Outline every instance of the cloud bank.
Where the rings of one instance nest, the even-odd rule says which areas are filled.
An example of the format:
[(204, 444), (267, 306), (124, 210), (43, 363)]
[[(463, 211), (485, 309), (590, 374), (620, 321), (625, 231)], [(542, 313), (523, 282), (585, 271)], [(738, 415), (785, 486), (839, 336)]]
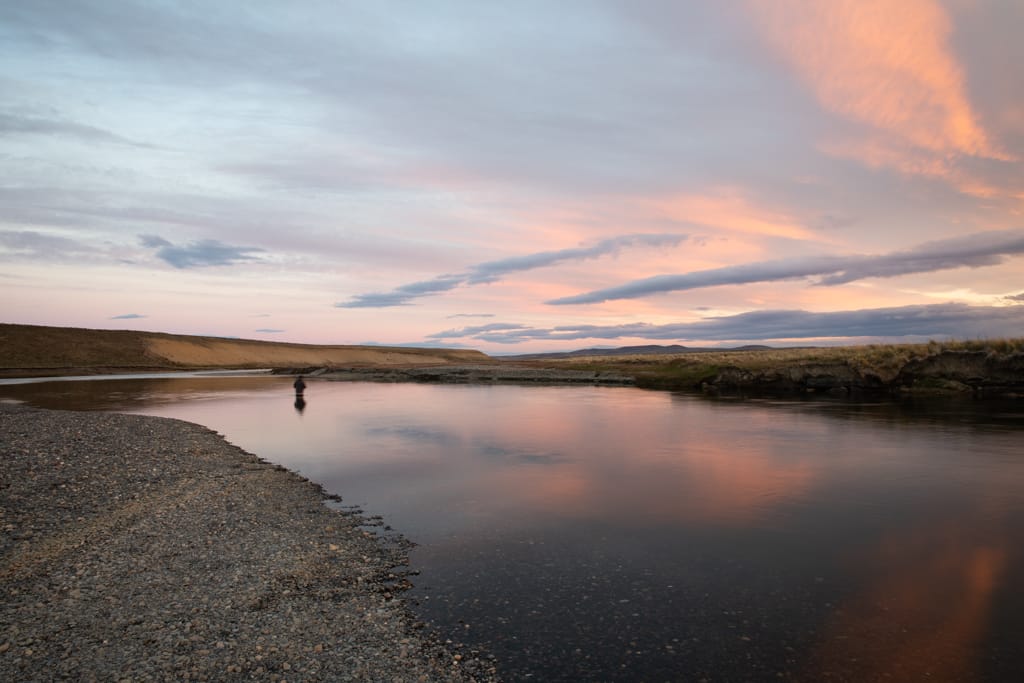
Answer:
[(348, 301), (335, 304), (338, 308), (371, 308), (407, 305), (411, 300), (455, 289), (460, 286), (492, 283), (500, 281), (508, 274), (555, 265), (566, 262), (593, 259), (618, 252), (624, 248), (636, 246), (676, 246), (689, 237), (685, 235), (667, 234), (631, 234), (603, 240), (593, 246), (541, 252), (478, 264), (463, 273), (442, 275), (429, 280), (416, 282), (400, 286), (389, 292), (358, 295)]
[(183, 269), (195, 267), (228, 265), (260, 259), (258, 255), (264, 251), (258, 248), (227, 245), (217, 240), (206, 240), (194, 241), (182, 246), (176, 246), (158, 235), (140, 235), (140, 241), (144, 247), (156, 249), (156, 256), (176, 268)]
[(537, 328), (513, 324), (495, 324), (448, 330), (430, 335), (433, 339), (466, 338), (500, 344), (515, 344), (538, 340), (554, 341), (629, 338), (684, 342), (701, 340), (712, 341), (757, 341), (795, 339), (843, 339), (861, 337), (995, 337), (1019, 335), (1024, 326), (1024, 306), (987, 307), (948, 303), (832, 312), (812, 312), (801, 310), (779, 310), (757, 311), (731, 316), (713, 317), (693, 322), (656, 325), (641, 323), (608, 326), (590, 325), (571, 325), (548, 328)]
[(881, 278), (967, 267), (976, 268), (1001, 264), (1009, 257), (1024, 253), (1024, 232), (1000, 232), (978, 233), (970, 237), (927, 243), (910, 249), (882, 255), (826, 256), (798, 259), (785, 259), (744, 264), (682, 274), (662, 275), (636, 280), (627, 284), (547, 301), (552, 305), (589, 304), (621, 299), (630, 299), (675, 291), (691, 290), (715, 286), (746, 284), (810, 278), (817, 278), (816, 284), (828, 286), (848, 283), (869, 278)]

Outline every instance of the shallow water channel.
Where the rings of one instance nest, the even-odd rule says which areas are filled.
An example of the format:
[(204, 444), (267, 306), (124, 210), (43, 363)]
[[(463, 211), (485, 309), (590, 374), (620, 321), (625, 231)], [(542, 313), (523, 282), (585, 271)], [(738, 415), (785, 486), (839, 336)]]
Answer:
[(43, 407), (114, 410), (180, 418), (209, 426), (248, 451), (301, 472), (419, 544), (412, 555), (415, 609), (444, 636), (494, 654), (506, 679), (547, 681), (801, 680), (1024, 680), (1024, 402), (918, 401), (889, 402), (721, 400), (631, 388), (485, 386), (309, 382), (305, 405), (297, 407), (287, 378), (265, 376), (123, 379), (0, 385), (0, 395)]

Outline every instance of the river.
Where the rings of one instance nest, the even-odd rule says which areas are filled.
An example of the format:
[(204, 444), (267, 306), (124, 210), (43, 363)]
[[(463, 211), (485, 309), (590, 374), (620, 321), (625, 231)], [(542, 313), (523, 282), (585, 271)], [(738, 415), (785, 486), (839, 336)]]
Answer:
[(756, 680), (1024, 680), (1024, 401), (908, 400), (895, 402), (724, 400), (631, 388), (387, 384), (309, 381), (304, 405), (296, 405), (286, 377), (199, 377), (2, 384), (0, 396), (50, 408), (121, 411), (178, 418), (205, 424), (249, 452), (298, 471), (418, 544), (412, 553), (414, 612), (446, 638), (492, 652), (507, 680), (569, 681)]

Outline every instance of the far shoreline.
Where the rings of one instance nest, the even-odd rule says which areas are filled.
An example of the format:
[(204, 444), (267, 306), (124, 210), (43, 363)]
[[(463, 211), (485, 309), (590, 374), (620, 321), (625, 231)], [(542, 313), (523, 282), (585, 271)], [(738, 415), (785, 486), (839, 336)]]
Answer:
[(1024, 338), (853, 346), (779, 348), (763, 347), (718, 351), (711, 349), (633, 353), (627, 348), (584, 355), (578, 352), (531, 359), (492, 357), (476, 350), (410, 347), (325, 346), (138, 332), (0, 324), (0, 378), (51, 378), (177, 372), (254, 372), (271, 368), (274, 374), (302, 374), (336, 380), (398, 382), (556, 384), (595, 384), (720, 394), (798, 396), (852, 396), (960, 395), (978, 398), (1018, 398), (1024, 396)]

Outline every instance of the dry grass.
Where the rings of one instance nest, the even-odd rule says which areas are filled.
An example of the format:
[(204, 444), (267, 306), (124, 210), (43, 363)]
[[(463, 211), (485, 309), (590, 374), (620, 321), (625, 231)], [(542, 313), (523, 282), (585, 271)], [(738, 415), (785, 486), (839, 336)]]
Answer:
[(676, 388), (691, 387), (714, 376), (726, 367), (755, 372), (777, 370), (797, 366), (846, 366), (863, 375), (874, 375), (885, 381), (891, 380), (910, 362), (929, 358), (947, 352), (981, 352), (998, 357), (1024, 353), (1024, 338), (990, 340), (931, 342), (924, 344), (887, 345), (877, 344), (859, 346), (767, 349), (761, 350), (687, 353), (662, 355), (648, 354), (629, 356), (584, 356), (544, 361), (548, 365), (609, 372), (621, 372), (636, 376), (639, 384), (652, 387)]
[(71, 371), (96, 372), (115, 370), (210, 368), (247, 368), (323, 366), (434, 365), (475, 362), (489, 358), (477, 351), (396, 347), (306, 345), (132, 331), (120, 331), (0, 324), (0, 370), (8, 374), (65, 374)]

